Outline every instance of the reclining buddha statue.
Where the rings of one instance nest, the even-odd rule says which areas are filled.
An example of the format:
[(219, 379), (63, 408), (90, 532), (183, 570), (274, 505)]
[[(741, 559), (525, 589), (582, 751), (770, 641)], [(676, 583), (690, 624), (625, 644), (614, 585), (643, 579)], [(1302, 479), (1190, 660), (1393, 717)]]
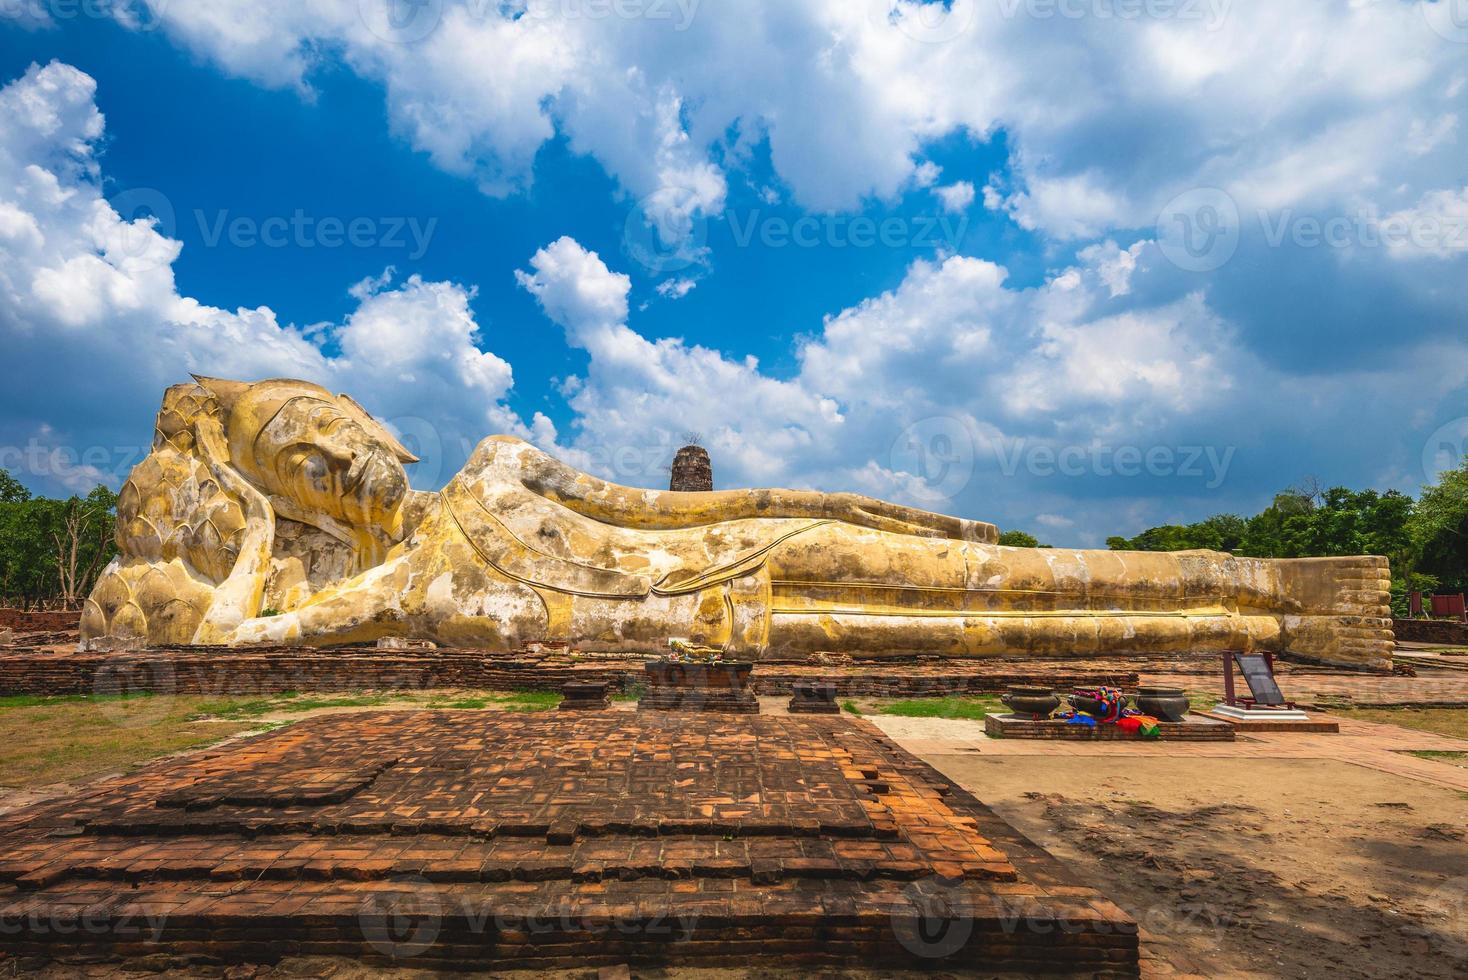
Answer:
[(800, 658), (831, 651), (862, 658), (1015, 656), (1078, 657), (1111, 653), (1277, 650), (1324, 662), (1384, 668), (1392, 653), (1386, 561), (1379, 558), (1271, 560), (1209, 552), (1143, 553), (1002, 547), (996, 527), (848, 494), (777, 490), (677, 493), (626, 488), (580, 473), (517, 438), (498, 436), (481, 442), (461, 472), (438, 492), (412, 491), (404, 466), (417, 460), (355, 400), (302, 381), (233, 382), (200, 377), (166, 391), (151, 453), (132, 473), (120, 493), (117, 520), (118, 555), (96, 585), (82, 616), (83, 642), (90, 648), (173, 645), (337, 645), (398, 638), (505, 652), (545, 642), (590, 651), (655, 651), (677, 638), (746, 659)]

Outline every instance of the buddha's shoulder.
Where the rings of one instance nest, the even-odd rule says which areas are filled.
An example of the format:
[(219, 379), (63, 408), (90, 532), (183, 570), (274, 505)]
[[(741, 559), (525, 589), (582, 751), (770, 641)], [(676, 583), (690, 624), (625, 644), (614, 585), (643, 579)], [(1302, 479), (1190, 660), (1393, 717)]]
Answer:
[(491, 483), (509, 482), (519, 484), (529, 480), (536, 482), (548, 474), (569, 469), (552, 456), (521, 438), (511, 435), (498, 435), (488, 437), (479, 443), (456, 478), (458, 482)]

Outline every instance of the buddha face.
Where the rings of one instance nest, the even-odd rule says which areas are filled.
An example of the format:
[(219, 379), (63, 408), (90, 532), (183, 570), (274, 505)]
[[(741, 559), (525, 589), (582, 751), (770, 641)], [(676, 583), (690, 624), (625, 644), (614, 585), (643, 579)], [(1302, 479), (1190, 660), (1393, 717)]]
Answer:
[(376, 563), (402, 536), (402, 507), (410, 486), (403, 464), (416, 461), (383, 426), (348, 396), (333, 394), (321, 387), (300, 381), (266, 381), (251, 385), (199, 379), (219, 396), (228, 414), (227, 434), (231, 460), (253, 484), (272, 498), (281, 515), (319, 527), (357, 548), (361, 568)]
[(392, 447), (336, 401), (302, 395), (289, 398), (266, 424), (253, 444), (256, 474), (271, 494), (289, 499), (307, 512), (321, 512), (351, 527), (392, 529), (408, 490), (408, 478)]

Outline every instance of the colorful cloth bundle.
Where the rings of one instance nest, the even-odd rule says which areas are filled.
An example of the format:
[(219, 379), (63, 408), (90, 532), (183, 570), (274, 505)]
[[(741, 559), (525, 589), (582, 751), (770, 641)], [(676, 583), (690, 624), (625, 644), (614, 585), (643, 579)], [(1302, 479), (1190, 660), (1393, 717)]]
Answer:
[(1160, 738), (1160, 728), (1158, 720), (1150, 716), (1140, 714), (1139, 712), (1127, 711), (1116, 723), (1118, 728), (1125, 732), (1136, 734), (1143, 738)]
[(1120, 689), (1109, 687), (1101, 687), (1094, 689), (1076, 689), (1075, 693), (1078, 697), (1094, 700), (1102, 706), (1101, 713), (1093, 715), (1099, 723), (1114, 723), (1121, 718), (1126, 704), (1126, 697)]
[(1119, 688), (1101, 687), (1093, 689), (1076, 689), (1074, 699), (1095, 702), (1100, 708), (1099, 714), (1076, 709), (1061, 718), (1069, 724), (1082, 725), (1115, 724), (1121, 731), (1144, 738), (1160, 738), (1160, 726), (1157, 719), (1126, 707), (1127, 698)]

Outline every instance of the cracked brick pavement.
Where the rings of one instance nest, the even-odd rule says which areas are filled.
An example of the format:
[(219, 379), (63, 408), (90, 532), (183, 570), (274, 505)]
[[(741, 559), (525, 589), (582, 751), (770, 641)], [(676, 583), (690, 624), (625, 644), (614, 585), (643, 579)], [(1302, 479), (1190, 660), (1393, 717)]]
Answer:
[[(927, 963), (943, 957), (999, 968), (1136, 972), (1137, 930), (1120, 909), (1090, 889), (1073, 884), (1055, 862), (963, 791), (863, 721), (844, 718), (627, 713), (370, 712), (325, 717), (100, 783), (81, 793), (0, 816), (0, 917), (18, 948), (59, 956), (88, 948), (121, 958), (163, 951), (257, 962), (306, 953), (455, 965), (554, 966), (666, 962), (744, 965), (752, 955), (791, 963)], [(401, 919), (421, 928), (387, 930)], [(686, 928), (653, 930), (676, 919)]]

